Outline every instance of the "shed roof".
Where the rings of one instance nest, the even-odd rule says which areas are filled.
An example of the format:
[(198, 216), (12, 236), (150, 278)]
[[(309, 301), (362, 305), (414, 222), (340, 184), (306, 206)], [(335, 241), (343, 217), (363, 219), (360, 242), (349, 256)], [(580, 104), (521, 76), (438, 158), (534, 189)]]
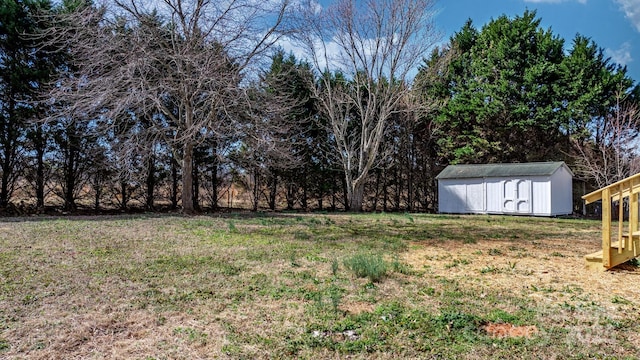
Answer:
[(479, 178), (498, 177), (529, 176), (549, 176), (556, 172), (559, 168), (564, 166), (573, 175), (564, 162), (536, 162), (532, 163), (520, 163), (498, 164), (484, 164), (462, 165), (448, 165), (435, 179)]

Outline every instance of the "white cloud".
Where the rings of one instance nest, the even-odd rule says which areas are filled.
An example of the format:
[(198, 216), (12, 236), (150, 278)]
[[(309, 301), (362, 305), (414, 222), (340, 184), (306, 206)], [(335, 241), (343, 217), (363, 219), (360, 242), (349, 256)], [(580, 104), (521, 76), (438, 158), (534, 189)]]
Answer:
[(610, 57), (612, 61), (620, 65), (625, 66), (633, 61), (631, 54), (631, 44), (628, 42), (624, 42), (619, 49), (615, 49), (613, 50), (609, 48), (605, 49), (605, 54)]
[(634, 25), (636, 29), (640, 32), (640, 1), (636, 0), (615, 0), (621, 7), (624, 12), (627, 19)]

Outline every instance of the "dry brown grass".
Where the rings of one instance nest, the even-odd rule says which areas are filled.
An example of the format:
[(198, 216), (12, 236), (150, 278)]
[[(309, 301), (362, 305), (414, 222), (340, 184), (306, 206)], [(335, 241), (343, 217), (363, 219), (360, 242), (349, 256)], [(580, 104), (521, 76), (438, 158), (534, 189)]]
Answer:
[[(583, 255), (595, 251), (599, 243), (598, 221), (472, 216), (394, 215), (230, 215), (223, 217), (177, 217), (165, 216), (7, 219), (0, 224), (0, 359), (198, 359), (221, 358), (447, 358), (588, 358), (610, 356), (634, 358), (640, 354), (640, 289), (636, 284), (640, 271), (633, 267), (602, 273), (584, 271)], [(346, 257), (364, 251), (383, 255), (397, 268), (376, 285), (353, 276), (341, 263)], [(494, 339), (481, 329), (490, 323), (538, 330), (528, 339)], [(332, 261), (339, 262), (338, 273), (332, 274)], [(314, 332), (333, 336), (314, 337)], [(348, 328), (356, 335), (343, 335)]]

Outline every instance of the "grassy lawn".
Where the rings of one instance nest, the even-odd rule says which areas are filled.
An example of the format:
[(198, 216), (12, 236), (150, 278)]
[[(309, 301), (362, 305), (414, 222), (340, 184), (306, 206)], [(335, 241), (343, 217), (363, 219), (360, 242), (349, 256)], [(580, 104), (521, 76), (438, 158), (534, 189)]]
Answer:
[[(232, 214), (208, 217), (155, 216), (4, 219), (0, 224), (0, 359), (77, 359), (316, 358), (414, 358), (497, 359), (508, 358), (591, 359), (638, 358), (640, 349), (640, 270), (631, 266), (607, 273), (585, 272), (583, 256), (597, 250), (600, 242), (599, 221), (515, 217), (384, 214), (349, 215), (339, 214)], [(507, 331), (496, 335), (488, 329), (502, 325)]]

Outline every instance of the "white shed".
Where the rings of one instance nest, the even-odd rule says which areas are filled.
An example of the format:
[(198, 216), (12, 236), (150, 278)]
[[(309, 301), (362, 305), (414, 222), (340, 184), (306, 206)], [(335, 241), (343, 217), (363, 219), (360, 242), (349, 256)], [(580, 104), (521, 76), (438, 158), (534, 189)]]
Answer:
[(494, 164), (472, 165), (448, 165), (436, 178), (438, 182), (439, 213), (447, 213), (512, 214), (542, 216), (552, 216), (572, 214), (572, 183), (573, 173), (564, 162), (540, 162), (534, 163)]

